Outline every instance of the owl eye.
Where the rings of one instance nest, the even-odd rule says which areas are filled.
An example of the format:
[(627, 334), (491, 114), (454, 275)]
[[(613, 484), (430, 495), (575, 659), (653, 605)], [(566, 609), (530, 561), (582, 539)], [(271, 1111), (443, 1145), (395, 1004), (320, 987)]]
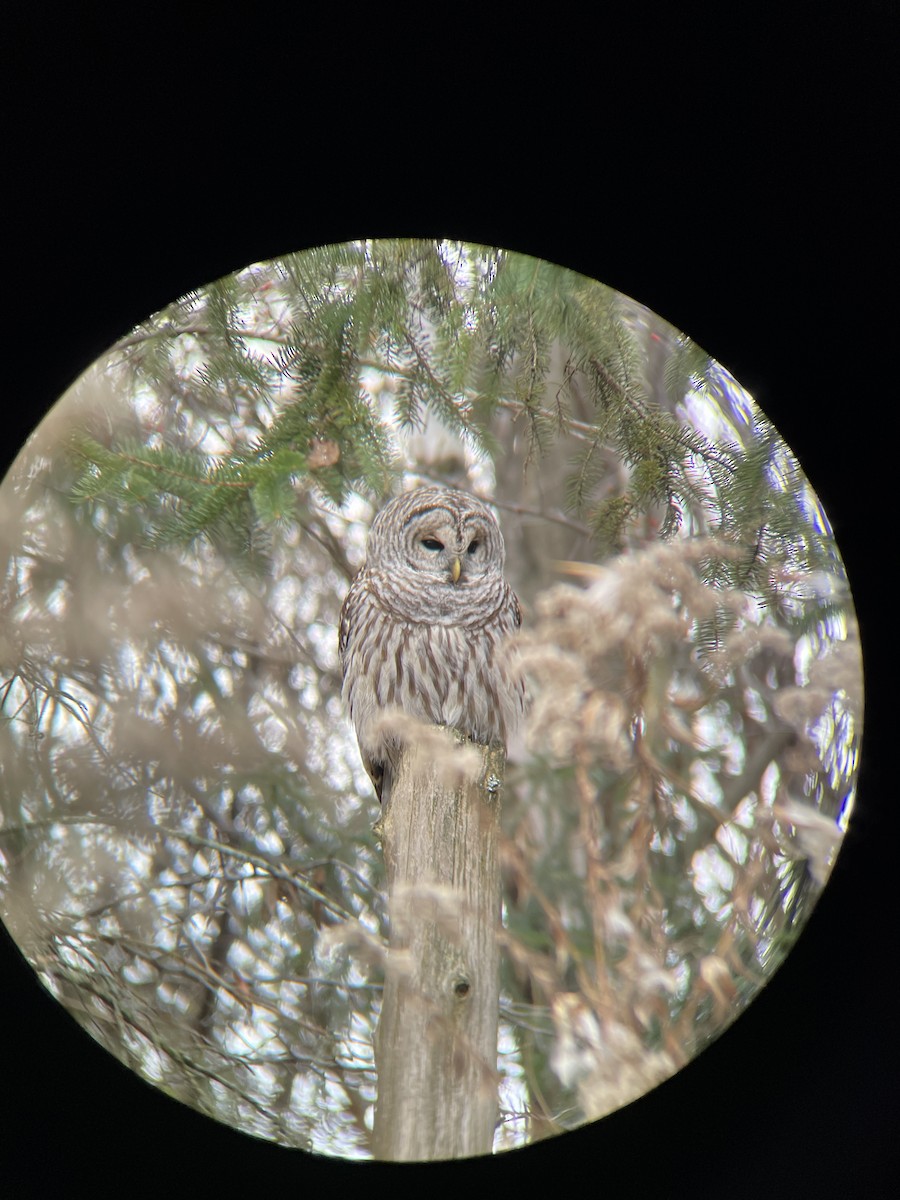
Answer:
[(444, 549), (444, 545), (439, 540), (432, 538), (422, 538), (422, 545), (427, 549), (431, 551), (439, 551)]
[(473, 539), (467, 548), (467, 553), (471, 555), (476, 551), (480, 543), (479, 543), (478, 539)]

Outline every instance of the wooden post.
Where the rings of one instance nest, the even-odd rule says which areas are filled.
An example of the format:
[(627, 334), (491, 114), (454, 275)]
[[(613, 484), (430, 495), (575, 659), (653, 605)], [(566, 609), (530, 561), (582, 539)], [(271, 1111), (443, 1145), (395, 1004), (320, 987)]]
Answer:
[(373, 1149), (376, 1158), (394, 1161), (445, 1159), (491, 1153), (498, 1112), (497, 1046), (499, 995), (499, 953), (497, 935), (501, 917), (499, 846), (500, 791), (506, 757), (501, 746), (473, 747), (482, 754), (479, 778), (450, 787), (413, 743), (400, 756), (381, 830), (386, 864), (391, 928), (381, 1013), (375, 1039), (378, 1097), (375, 1111)]

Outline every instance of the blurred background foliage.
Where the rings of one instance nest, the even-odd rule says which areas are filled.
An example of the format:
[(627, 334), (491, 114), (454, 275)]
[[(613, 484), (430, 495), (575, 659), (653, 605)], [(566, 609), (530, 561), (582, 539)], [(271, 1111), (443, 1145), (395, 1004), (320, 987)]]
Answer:
[(28, 443), (3, 485), (0, 653), (0, 906), (9, 929), (46, 986), (106, 1048), (169, 1094), (235, 1127), (287, 1144), (355, 1158), (369, 1155), (385, 917), (374, 799), (340, 701), (336, 618), (373, 514), (388, 495), (421, 481), (465, 487), (494, 503), (507, 540), (508, 574), (526, 609), (520, 653), (532, 699), (527, 726), (510, 750), (503, 814), (504, 910), (498, 1149), (520, 1145), (603, 1115), (663, 1080), (723, 1029), (783, 959), (829, 874), (852, 804), (862, 713), (861, 665), (852, 601), (830, 525), (789, 450), (729, 373), (639, 303), (561, 267), (499, 250), (449, 242), (387, 240), (329, 246), (258, 265), (191, 293), (125, 336), (69, 392)]

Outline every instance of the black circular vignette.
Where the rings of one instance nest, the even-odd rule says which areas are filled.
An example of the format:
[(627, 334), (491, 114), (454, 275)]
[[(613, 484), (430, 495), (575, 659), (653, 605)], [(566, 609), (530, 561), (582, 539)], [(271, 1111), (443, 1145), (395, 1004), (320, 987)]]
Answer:
[[(690, 203), (690, 173), (667, 187), (656, 164), (628, 176), (625, 192), (577, 188), (556, 168), (520, 191), (508, 177), (412, 195), (395, 173), (368, 194), (343, 188), (343, 203), (321, 186), (324, 161), (314, 160), (307, 175), (319, 192), (262, 219), (189, 219), (148, 198), (146, 176), (117, 184), (118, 207), (109, 201), (113, 172), (101, 165), (94, 179), (70, 171), (73, 154), (45, 141), (44, 195), (58, 198), (35, 207), (24, 194), (8, 245), (6, 289), (18, 318), (7, 348), (5, 470), (30, 430), (77, 375), (133, 324), (192, 287), (284, 251), (361, 236), (439, 235), (504, 246), (567, 265), (633, 296), (690, 335), (747, 387), (796, 453), (832, 522), (857, 603), (865, 657), (867, 704), (859, 801), (832, 879), (788, 961), (731, 1029), (667, 1084), (599, 1124), (492, 1160), (401, 1168), (321, 1159), (271, 1146), (218, 1125), (157, 1092), (100, 1049), (43, 990), (4, 930), (0, 930), (0, 1012), (6, 1035), (0, 1123), (0, 1175), (12, 1196), (25, 1197), (90, 1181), (112, 1194), (132, 1184), (186, 1195), (210, 1184), (227, 1196), (264, 1181), (266, 1188), (423, 1178), (428, 1186), (528, 1186), (537, 1171), (556, 1171), (565, 1187), (585, 1182), (610, 1196), (715, 1197), (887, 1195), (898, 1171), (892, 1118), (897, 1106), (890, 927), (896, 852), (887, 820), (887, 759), (896, 631), (886, 623), (893, 551), (888, 429), (895, 385), (893, 310), (881, 306), (890, 233), (878, 159), (879, 113), (858, 129), (857, 162), (833, 166), (834, 132), (824, 126), (802, 156), (744, 153), (739, 131), (728, 146), (704, 146), (704, 163), (719, 150), (738, 173), (743, 191)], [(44, 292), (54, 337), (34, 321)]]

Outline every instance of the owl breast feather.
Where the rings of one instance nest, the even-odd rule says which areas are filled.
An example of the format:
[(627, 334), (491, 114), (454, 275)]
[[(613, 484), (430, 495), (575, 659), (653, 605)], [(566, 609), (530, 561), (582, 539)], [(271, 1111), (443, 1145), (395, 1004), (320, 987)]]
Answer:
[(390, 597), (379, 591), (380, 601), (367, 588), (355, 597), (354, 631), (350, 642), (344, 649), (344, 694), (362, 751), (377, 761), (384, 753), (384, 738), (373, 726), (386, 709), (396, 708), (427, 723), (449, 726), (478, 742), (506, 741), (522, 712), (522, 686), (512, 676), (498, 648), (504, 637), (516, 629), (518, 609), (504, 584), (485, 606), (483, 600), (476, 611), (465, 612), (458, 599), (453, 624), (441, 622), (433, 610), (431, 621), (412, 621), (391, 610)]

